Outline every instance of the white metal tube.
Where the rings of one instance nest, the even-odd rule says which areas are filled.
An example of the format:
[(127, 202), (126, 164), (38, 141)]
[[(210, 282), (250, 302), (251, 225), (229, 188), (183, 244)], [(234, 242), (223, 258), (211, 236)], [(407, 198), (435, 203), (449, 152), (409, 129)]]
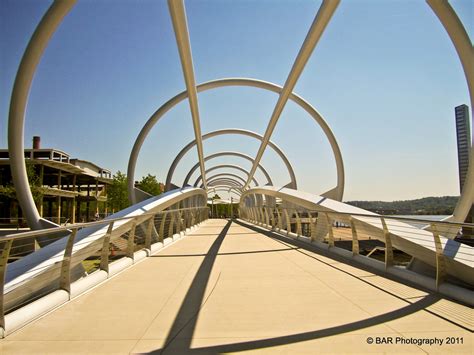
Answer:
[(324, 0), (314, 20), (290, 72), (276, 104), (264, 135), (264, 137), (256, 156), (255, 161), (250, 171), (250, 175), (244, 188), (248, 186), (260, 162), (274, 129), (293, 90), (295, 85), (312, 53), (322, 34), (325, 28), (329, 22), (339, 3), (339, 0)]
[(168, 5), (172, 21), (184, 75), (192, 118), (195, 137), (197, 145), (198, 156), (200, 164), (200, 168), (203, 179), (204, 186), (206, 187), (207, 183), (205, 174), (204, 157), (198, 103), (195, 79), (194, 74), (192, 55), (186, 16), (184, 4), (182, 0), (168, 0)]

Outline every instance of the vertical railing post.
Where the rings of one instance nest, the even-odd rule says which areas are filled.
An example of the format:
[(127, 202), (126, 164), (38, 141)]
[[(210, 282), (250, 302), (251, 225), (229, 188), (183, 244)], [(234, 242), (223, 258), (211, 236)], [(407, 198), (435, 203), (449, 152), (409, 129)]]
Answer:
[(127, 244), (127, 257), (132, 258), (130, 259), (134, 260), (135, 242), (136, 222), (136, 220), (134, 220), (133, 219), (131, 228), (129, 232)]
[(271, 229), (274, 230), (275, 230), (276, 226), (275, 219), (275, 213), (274, 208), (271, 208), (270, 212), (271, 212), (270, 216), (271, 220)]
[(296, 225), (296, 231), (297, 237), (302, 236), (302, 225), (300, 216), (297, 210), (295, 208)]
[(162, 219), (161, 221), (159, 235), (161, 236), (161, 240), (163, 243), (164, 239), (164, 230), (167, 216), (167, 212), (162, 212)]
[(190, 215), (189, 208), (187, 208), (184, 212), (185, 218), (184, 216), (185, 224), (185, 229), (190, 228)]
[(328, 231), (328, 243), (329, 247), (334, 247), (334, 242), (333, 225), (333, 221), (329, 214), (330, 213), (325, 212), (326, 219), (327, 223)]
[(1, 252), (0, 261), (0, 338), (3, 338), (5, 331), (5, 305), (4, 290), (6, 273), (8, 261), (9, 256), (13, 240), (10, 239), (3, 242), (3, 248)]
[(278, 230), (281, 231), (282, 229), (282, 219), (281, 214), (278, 208), (276, 208), (277, 216), (277, 220)]
[(65, 249), (61, 267), (60, 284), (59, 288), (65, 290), (69, 295), (69, 300), (71, 296), (71, 290), (70, 286), (71, 280), (70, 276), (71, 270), (71, 264), (72, 252), (76, 235), (77, 233), (77, 228), (72, 230), (71, 234), (69, 235)]
[[(195, 209), (194, 209), (190, 211), (191, 215), (191, 225), (194, 226), (196, 224)], [(212, 214), (212, 209), (211, 212)]]
[(267, 227), (268, 228), (270, 224), (268, 212), (268, 207), (265, 207), (264, 205), (263, 209), (265, 221), (264, 224), (265, 222), (265, 227)]
[(285, 208), (284, 211), (286, 223), (286, 235), (289, 236), (289, 234), (291, 231), (291, 223), (287, 208)]
[(314, 222), (314, 224), (312, 220), (312, 216), (310, 222), (310, 236), (311, 242), (314, 242), (316, 240), (317, 232), (317, 224), (318, 218), (316, 215)]
[(101, 255), (100, 266), (100, 270), (103, 270), (107, 272), (108, 275), (109, 271), (109, 246), (114, 222), (112, 221), (109, 225), (109, 226), (105, 235), (104, 238)]
[(351, 215), (350, 218), (350, 222), (352, 234), (352, 252), (354, 256), (359, 254), (360, 249), (359, 248), (359, 243), (356, 226), (355, 221)]
[(151, 238), (153, 230), (154, 224), (154, 215), (152, 215), (149, 219), (146, 230), (145, 235), (145, 248), (151, 251)]
[(168, 237), (170, 237), (172, 238), (174, 230), (174, 215), (171, 211), (170, 216), (170, 222), (168, 230)]
[(438, 231), (436, 226), (433, 222), (431, 225), (431, 230), (434, 238), (436, 253), (436, 289), (438, 290), (441, 284), (445, 281), (446, 275), (446, 263), (442, 245)]
[(179, 210), (175, 211), (176, 229), (177, 227), (176, 233), (180, 233), (182, 229), (181, 220), (181, 214)]
[(390, 233), (389, 231), (384, 217), (381, 217), (382, 227), (383, 225), (383, 231), (385, 242), (385, 268), (387, 269), (392, 266), (393, 266), (394, 260), (393, 250)]

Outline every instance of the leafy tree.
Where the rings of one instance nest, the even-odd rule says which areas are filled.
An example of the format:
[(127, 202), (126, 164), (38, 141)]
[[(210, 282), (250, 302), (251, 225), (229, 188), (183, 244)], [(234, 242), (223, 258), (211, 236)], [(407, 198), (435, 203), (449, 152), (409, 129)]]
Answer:
[(149, 174), (146, 176), (142, 177), (142, 179), (138, 184), (138, 188), (152, 195), (158, 195), (162, 193), (162, 190), (160, 184), (157, 180), (156, 176)]
[(113, 181), (108, 187), (108, 193), (107, 191), (108, 198), (109, 207), (116, 211), (124, 209), (130, 205), (128, 198), (127, 183), (127, 176), (119, 171), (113, 176)]
[[(36, 172), (35, 165), (31, 162), (27, 160), (26, 165), (27, 176), (29, 181), (30, 189), (34, 200), (36, 204), (40, 203), (42, 198), (44, 194), (44, 190), (41, 184), (40, 178)], [(4, 186), (0, 186), (0, 195), (5, 196), (12, 199), (17, 199), (16, 192), (15, 188), (12, 182), (10, 182)]]

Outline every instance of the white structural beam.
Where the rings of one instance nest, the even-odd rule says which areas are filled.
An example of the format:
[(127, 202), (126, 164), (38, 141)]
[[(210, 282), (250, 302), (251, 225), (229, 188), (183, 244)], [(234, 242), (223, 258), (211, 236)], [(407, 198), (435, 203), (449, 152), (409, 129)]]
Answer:
[[(449, 3), (445, 0), (427, 0), (427, 2), (441, 22), (449, 36), (456, 50), (462, 65), (467, 83), (470, 96), (471, 106), (471, 118), (473, 114), (474, 96), (474, 48), (467, 32), (462, 23)], [(452, 216), (448, 218), (449, 221), (456, 222), (464, 222), (474, 202), (474, 134), (469, 153), (469, 165), (461, 195), (458, 201)]]
[(274, 109), (257, 154), (248, 179), (244, 189), (248, 186), (259, 164), (276, 125), (291, 94), (302, 72), (314, 49), (337, 7), (340, 1), (338, 0), (324, 0), (314, 20), (290, 72)]
[(182, 0), (168, 0), (168, 5), (172, 21), (181, 62), (187, 91), (192, 118), (195, 137), (196, 141), (201, 173), (203, 178), (203, 183), (206, 189), (207, 187), (207, 183), (205, 173), (204, 158), (202, 138), (196, 86), (193, 65), (191, 48), (185, 10), (184, 4)]
[(41, 20), (32, 36), (24, 53), (15, 79), (10, 104), (8, 131), (8, 146), (11, 172), (18, 200), (28, 223), (29, 227), (36, 230), (54, 226), (56, 225), (40, 217), (35, 205), (29, 184), (24, 157), (24, 136), (25, 116), (29, 93), (35, 72), (50, 39), (64, 18), (69, 12), (75, 4), (75, 0), (66, 0), (62, 1), (54, 1), (46, 13)]

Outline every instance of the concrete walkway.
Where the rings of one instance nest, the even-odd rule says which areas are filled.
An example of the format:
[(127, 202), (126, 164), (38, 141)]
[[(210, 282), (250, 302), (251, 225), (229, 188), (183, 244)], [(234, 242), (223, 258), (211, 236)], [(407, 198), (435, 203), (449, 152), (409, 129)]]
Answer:
[[(472, 309), (346, 264), (294, 246), (282, 240), (271, 238), (243, 225), (222, 220), (209, 220), (189, 236), (116, 276), (105, 283), (0, 341), (0, 354), (21, 353), (109, 353), (120, 354), (152, 352), (170, 354), (262, 353), (275, 354), (359, 353), (473, 353), (473, 314)], [(443, 341), (442, 345), (402, 344), (397, 338), (403, 338), (408, 342)], [(374, 344), (383, 340), (394, 344)], [(455, 344), (446, 344), (448, 339)]]

